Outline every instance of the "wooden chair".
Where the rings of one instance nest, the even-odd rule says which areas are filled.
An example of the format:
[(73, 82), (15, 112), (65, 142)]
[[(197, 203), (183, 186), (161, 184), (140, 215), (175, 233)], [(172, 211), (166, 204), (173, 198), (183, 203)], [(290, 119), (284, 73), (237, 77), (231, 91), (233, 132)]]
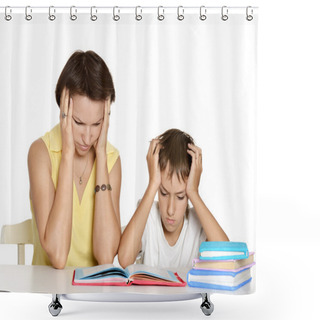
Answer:
[(20, 223), (11, 225), (3, 225), (1, 231), (1, 244), (16, 244), (18, 251), (18, 265), (25, 265), (25, 244), (33, 244), (32, 222), (31, 218)]

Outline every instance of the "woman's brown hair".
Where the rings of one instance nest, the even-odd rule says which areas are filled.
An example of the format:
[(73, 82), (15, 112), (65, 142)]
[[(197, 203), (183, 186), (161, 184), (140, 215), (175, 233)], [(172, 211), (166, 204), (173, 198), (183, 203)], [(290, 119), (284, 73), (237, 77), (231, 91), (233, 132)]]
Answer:
[(106, 64), (102, 58), (99, 55), (92, 51), (88, 51), (84, 52), (79, 50), (79, 51), (74, 52), (68, 60), (61, 73), (57, 83), (55, 92), (57, 105), (58, 104), (60, 108), (60, 99), (62, 92), (65, 86), (69, 91), (71, 96), (75, 94), (83, 95), (95, 101), (101, 101), (110, 98), (110, 102), (114, 102), (115, 98), (115, 91), (112, 77)]
[(159, 153), (159, 158), (160, 170), (163, 171), (166, 169), (167, 165), (169, 165), (169, 170), (168, 174), (171, 179), (174, 173), (176, 173), (179, 180), (179, 182), (181, 177), (184, 182), (189, 177), (192, 161), (192, 157), (187, 153), (188, 147), (188, 143), (194, 144), (194, 141), (192, 137), (186, 133), (178, 129), (169, 129), (158, 137), (162, 148)]

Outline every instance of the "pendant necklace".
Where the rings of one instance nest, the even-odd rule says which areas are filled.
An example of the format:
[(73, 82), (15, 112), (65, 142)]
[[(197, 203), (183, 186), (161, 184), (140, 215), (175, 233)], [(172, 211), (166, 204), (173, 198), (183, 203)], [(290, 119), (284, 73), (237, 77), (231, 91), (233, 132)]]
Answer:
[(89, 156), (87, 156), (87, 159), (86, 164), (84, 170), (82, 174), (79, 178), (79, 184), (81, 185), (83, 181), (82, 182), (82, 178), (86, 170), (88, 162)]

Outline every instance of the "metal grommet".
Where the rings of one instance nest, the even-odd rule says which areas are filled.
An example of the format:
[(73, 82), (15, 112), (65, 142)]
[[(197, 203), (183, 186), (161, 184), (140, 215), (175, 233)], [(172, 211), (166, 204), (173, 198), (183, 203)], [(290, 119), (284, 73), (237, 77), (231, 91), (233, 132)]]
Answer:
[(8, 10), (11, 14), (12, 13), (12, 9), (10, 9), (9, 10), (10, 6), (6, 6), (5, 9), (5, 19), (6, 21), (10, 21), (12, 18), (12, 17), (8, 12)]
[[(158, 9), (158, 19), (159, 21), (163, 21), (165, 17), (164, 15), (164, 11), (163, 6), (159, 6)], [(160, 15), (160, 7), (162, 9), (162, 13)]]
[(221, 18), (223, 21), (227, 21), (228, 19), (228, 10), (227, 6), (223, 6), (221, 10)]
[[(253, 19), (253, 10), (251, 6), (248, 6), (246, 9), (246, 17), (247, 21), (252, 21)], [(251, 10), (251, 14), (249, 14), (249, 9)]]
[(200, 9), (200, 17), (199, 17), (201, 21), (203, 21), (207, 19), (206, 12), (207, 14), (207, 8), (206, 10), (205, 6), (201, 6)]
[[(139, 6), (138, 5), (135, 9), (135, 19), (138, 21), (142, 20), (142, 8)], [(140, 14), (138, 14), (138, 7), (140, 10)]]
[(77, 10), (75, 6), (71, 6), (70, 9), (70, 18), (73, 22), (74, 21), (77, 19), (77, 15), (74, 13), (77, 13)]
[[(115, 21), (119, 21), (120, 19), (120, 14), (119, 16), (120, 10), (119, 11), (118, 6), (115, 6), (113, 9), (113, 20)], [(115, 13), (116, 7), (118, 11), (118, 14)]]
[(51, 21), (53, 21), (57, 18), (56, 17), (53, 13), (55, 13), (55, 11), (54, 6), (50, 6), (49, 9), (49, 15), (48, 19)]
[[(32, 20), (32, 16), (33, 15), (29, 14), (32, 13), (32, 10), (30, 6), (26, 6), (28, 7), (25, 7), (25, 19), (28, 21)], [(27, 11), (31, 10), (30, 11), (30, 13)]]
[[(90, 18), (92, 21), (96, 21), (98, 17), (97, 17), (96, 13), (97, 15), (97, 10), (95, 6), (93, 6), (92, 8), (91, 6), (90, 13)], [(93, 9), (95, 9), (95, 14), (93, 14)]]
[(177, 10), (177, 17), (179, 21), (185, 20), (184, 19), (184, 10), (183, 6), (179, 6)]

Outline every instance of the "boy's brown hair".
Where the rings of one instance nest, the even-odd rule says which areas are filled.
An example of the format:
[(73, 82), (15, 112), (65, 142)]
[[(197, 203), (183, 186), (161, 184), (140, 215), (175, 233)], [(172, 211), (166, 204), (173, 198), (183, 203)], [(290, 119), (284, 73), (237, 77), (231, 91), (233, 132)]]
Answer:
[(187, 153), (188, 147), (188, 143), (194, 144), (194, 141), (192, 137), (186, 133), (178, 129), (169, 129), (159, 136), (158, 138), (162, 147), (159, 153), (159, 158), (160, 170), (163, 171), (166, 169), (167, 165), (169, 165), (169, 171), (168, 173), (170, 180), (175, 172), (180, 182), (180, 178), (184, 181), (186, 181), (189, 175), (192, 162), (192, 157)]
[(115, 91), (112, 77), (106, 64), (102, 58), (99, 55), (92, 51), (78, 51), (74, 52), (68, 60), (61, 73), (57, 83), (55, 92), (57, 105), (60, 107), (60, 99), (62, 92), (65, 86), (69, 91), (71, 96), (75, 94), (83, 95), (95, 101), (103, 101), (110, 97), (110, 102), (114, 102), (115, 98)]

